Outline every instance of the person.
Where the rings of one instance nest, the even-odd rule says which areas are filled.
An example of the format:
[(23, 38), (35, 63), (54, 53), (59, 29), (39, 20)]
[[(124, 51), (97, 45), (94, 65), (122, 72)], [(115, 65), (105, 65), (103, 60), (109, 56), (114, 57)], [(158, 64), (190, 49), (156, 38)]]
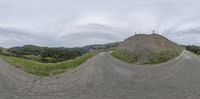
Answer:
[(153, 34), (155, 34), (155, 30), (153, 30)]
[(3, 53), (1, 47), (0, 50), (0, 55), (4, 54)]

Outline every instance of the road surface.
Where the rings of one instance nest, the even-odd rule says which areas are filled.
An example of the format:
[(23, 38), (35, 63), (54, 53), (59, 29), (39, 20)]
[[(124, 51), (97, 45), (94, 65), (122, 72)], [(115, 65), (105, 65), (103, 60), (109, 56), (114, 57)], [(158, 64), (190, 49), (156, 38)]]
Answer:
[(152, 65), (138, 65), (128, 64), (114, 58), (108, 53), (101, 53), (95, 56), (77, 68), (68, 70), (64, 73), (50, 77), (40, 77), (29, 74), (18, 69), (2, 60), (0, 60), (0, 99), (200, 99), (200, 58), (188, 51), (184, 51), (180, 56), (167, 62), (162, 64)]

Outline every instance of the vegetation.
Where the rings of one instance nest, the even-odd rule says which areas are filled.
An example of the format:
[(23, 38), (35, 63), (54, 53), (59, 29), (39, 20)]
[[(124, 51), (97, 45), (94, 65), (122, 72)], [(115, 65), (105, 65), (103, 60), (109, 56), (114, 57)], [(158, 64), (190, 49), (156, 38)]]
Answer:
[(75, 49), (63, 48), (54, 48), (42, 47), (31, 45), (25, 45), (27, 46), (19, 47), (15, 47), (8, 49), (8, 52), (10, 52), (4, 55), (18, 57), (28, 59), (37, 61), (47, 63), (53, 63), (60, 62), (72, 59), (76, 59), (75, 58), (80, 56), (84, 54), (86, 52), (81, 52), (81, 50), (74, 48)]
[[(183, 51), (181, 50), (175, 50), (170, 52), (166, 51), (165, 51), (157, 53), (153, 52), (149, 53), (147, 57), (144, 58), (148, 58), (145, 60), (149, 60), (144, 62), (144, 63), (141, 64), (154, 64), (165, 62), (168, 60), (169, 60), (179, 55), (181, 55), (179, 54)], [(136, 63), (142, 58), (144, 57), (138, 55), (137, 55), (133, 53), (129, 53), (126, 51), (119, 50), (115, 50), (114, 52), (113, 50), (112, 56), (123, 61), (130, 63)], [(142, 63), (138, 63), (140, 64)]]
[(187, 50), (197, 54), (200, 54), (200, 46), (190, 45), (189, 45), (185, 47), (186, 49)]
[(55, 63), (43, 63), (31, 60), (28, 60), (21, 58), (10, 56), (1, 56), (2, 58), (11, 64), (12, 64), (21, 69), (29, 73), (31, 73), (36, 75), (45, 76), (52, 75), (62, 72), (66, 69), (69, 68), (73, 68), (78, 66), (83, 63), (90, 58), (99, 52), (100, 50), (98, 51), (92, 51), (77, 58), (72, 60), (66, 61)]
[(83, 47), (83, 49), (88, 50), (102, 49), (106, 49), (113, 48), (117, 46), (118, 46), (119, 42), (115, 42), (115, 43), (102, 44), (94, 45), (90, 45)]
[[(37, 75), (44, 76), (52, 75), (65, 71), (65, 69), (72, 68), (76, 67), (83, 63), (90, 58), (100, 52), (105, 51), (109, 51), (113, 49), (114, 48), (109, 45), (109, 48), (107, 45), (99, 47), (98, 45), (92, 46), (87, 46), (87, 51), (85, 47), (81, 48), (53, 48), (41, 47), (30, 45), (25, 45), (27, 46), (19, 47), (15, 47), (8, 49), (2, 48), (0, 49), (0, 53), (2, 53), (0, 56), (0, 58), (2, 58), (11, 64), (12, 64), (21, 69), (29, 73)], [(94, 49), (96, 50), (91, 50)]]
[(143, 64), (155, 64), (165, 62), (176, 57), (181, 54), (182, 50), (176, 50), (172, 51), (165, 51), (157, 53), (151, 53), (148, 58), (149, 58), (149, 61), (148, 61)]
[(91, 50), (101, 49), (105, 49), (117, 46), (118, 43), (109, 43), (109, 44), (91, 45), (83, 47), (71, 48), (65, 48), (61, 47), (57, 48), (41, 47), (32, 45), (27, 45), (20, 47), (14, 47), (7, 49), (2, 52), (4, 54), (2, 55), (10, 56), (32, 60), (44, 63), (55, 63), (70, 60), (74, 59), (83, 55), (87, 53)]
[(160, 35), (156, 34), (150, 35), (141, 34), (129, 38), (127, 39), (123, 42), (113, 51), (112, 55), (117, 58), (121, 60), (129, 63), (144, 64), (154, 64), (158, 63), (165, 62), (179, 55), (180, 55), (183, 50), (183, 47), (182, 47), (166, 38)]
[(113, 56), (118, 59), (123, 60), (121, 61), (125, 61), (129, 63), (133, 63), (137, 62), (138, 58), (138, 56), (136, 55), (131, 55), (125, 51), (119, 50), (115, 49), (117, 50), (115, 50), (110, 54)]

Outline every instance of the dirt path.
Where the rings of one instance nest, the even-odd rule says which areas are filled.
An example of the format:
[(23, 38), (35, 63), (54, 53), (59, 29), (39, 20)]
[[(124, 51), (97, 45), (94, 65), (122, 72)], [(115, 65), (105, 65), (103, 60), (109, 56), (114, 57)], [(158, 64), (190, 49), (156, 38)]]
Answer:
[(180, 56), (166, 63), (155, 65), (149, 65), (139, 66), (125, 63), (113, 58), (109, 53), (101, 53), (95, 56), (77, 68), (66, 71), (65, 73), (50, 77), (40, 77), (28, 74), (1, 60), (0, 61), (0, 99), (65, 99), (200, 99), (200, 58), (189, 52), (185, 51)]

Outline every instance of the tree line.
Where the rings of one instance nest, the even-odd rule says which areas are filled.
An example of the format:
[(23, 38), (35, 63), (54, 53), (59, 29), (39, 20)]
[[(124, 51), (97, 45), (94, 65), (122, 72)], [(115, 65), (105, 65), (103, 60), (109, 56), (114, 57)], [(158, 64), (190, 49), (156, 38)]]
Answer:
[(189, 45), (185, 47), (186, 49), (187, 50), (197, 54), (200, 54), (200, 46), (193, 45)]
[(0, 48), (0, 54), (2, 53), (4, 55), (17, 57), (22, 58), (33, 60), (46, 63), (53, 63), (60, 62), (68, 60), (74, 59), (90, 51), (90, 50), (101, 49), (107, 49), (112, 47), (116, 47), (119, 43), (118, 42), (114, 43), (104, 44), (90, 45), (83, 47), (68, 48), (60, 47), (43, 47), (32, 45), (27, 45), (20, 47), (12, 47), (6, 50), (6, 54), (3, 50), (3, 53)]
[(75, 48), (74, 49), (62, 48), (63, 47), (57, 48), (42, 47), (31, 45), (26, 45), (22, 47), (14, 47), (10, 48), (6, 51), (10, 52), (6, 55), (13, 56), (23, 58), (30, 59), (42, 62), (48, 63), (52, 63), (61, 62), (67, 60), (73, 59), (80, 56), (85, 53), (85, 51), (84, 53), (81, 49)]

